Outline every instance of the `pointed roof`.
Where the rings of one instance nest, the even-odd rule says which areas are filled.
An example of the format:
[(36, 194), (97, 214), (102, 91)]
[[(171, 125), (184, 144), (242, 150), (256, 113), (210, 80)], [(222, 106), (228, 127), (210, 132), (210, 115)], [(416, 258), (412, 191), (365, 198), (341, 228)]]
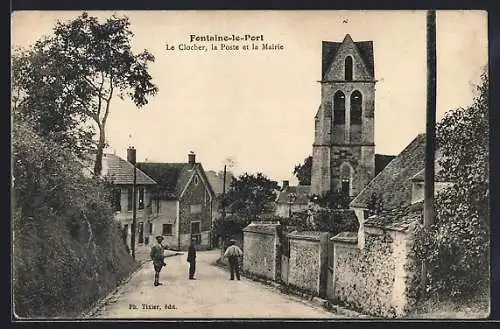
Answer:
[[(218, 195), (222, 194), (223, 190), (224, 183), (224, 179), (223, 172), (216, 172), (212, 170), (210, 170), (205, 173), (209, 182), (214, 190), (215, 194)], [(231, 171), (227, 171), (226, 174), (226, 185), (225, 183), (226, 192), (228, 191), (231, 183), (234, 178), (234, 176)]]
[(342, 43), (336, 42), (326, 41), (322, 41), (322, 76), (323, 78), (326, 74), (339, 49), (342, 44), (349, 41), (354, 43), (362, 59), (369, 74), (374, 78), (374, 68), (373, 45), (373, 41), (364, 41), (354, 42), (349, 34), (346, 34)]
[[(133, 185), (133, 178), (134, 168), (133, 164), (125, 160), (114, 154), (106, 153), (103, 156), (102, 176), (109, 178), (113, 184), (118, 185)], [(136, 185), (154, 185), (158, 183), (138, 168), (136, 168)], [(87, 157), (93, 163), (95, 160), (95, 154), (92, 154)]]
[[(425, 170), (425, 133), (417, 135), (417, 136), (400, 154), (387, 164), (383, 170), (374, 178), (370, 182), (350, 203), (350, 207), (357, 208), (366, 208), (374, 192), (380, 198), (382, 198), (382, 207), (386, 210), (394, 210), (402, 207), (406, 207), (411, 204), (412, 186), (414, 181), (423, 181), (423, 177)], [(441, 165), (439, 163), (442, 158), (442, 152), (437, 148), (435, 155), (435, 181), (445, 182)]]
[(276, 203), (284, 204), (283, 203), (289, 204), (289, 196), (292, 192), (297, 196), (293, 204), (309, 204), (309, 198), (311, 189), (311, 185), (299, 185), (297, 186), (288, 186), (279, 193)]
[(186, 186), (195, 172), (199, 172), (200, 175), (205, 182), (211, 194), (214, 195), (213, 190), (206, 176), (201, 163), (197, 163), (193, 166), (188, 163), (163, 163), (141, 162), (136, 166), (153, 178), (158, 183), (157, 190), (161, 195), (164, 198), (168, 200), (174, 200), (180, 197)]
[(354, 208), (366, 208), (374, 193), (380, 198), (382, 198), (382, 205), (384, 209), (390, 210), (409, 205), (411, 201), (411, 197), (412, 183), (411, 178), (423, 169), (425, 165), (425, 134), (419, 134), (408, 146), (381, 171), (351, 202), (350, 206)]

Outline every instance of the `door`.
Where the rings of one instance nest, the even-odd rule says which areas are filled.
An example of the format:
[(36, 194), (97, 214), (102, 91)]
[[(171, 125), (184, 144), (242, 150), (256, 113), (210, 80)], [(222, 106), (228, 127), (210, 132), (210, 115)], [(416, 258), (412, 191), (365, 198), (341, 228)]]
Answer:
[(201, 224), (198, 220), (197, 222), (192, 222), (191, 225), (191, 239), (194, 239), (196, 244), (198, 245), (201, 244)]
[(138, 225), (138, 243), (144, 243), (144, 224), (143, 222), (139, 222)]

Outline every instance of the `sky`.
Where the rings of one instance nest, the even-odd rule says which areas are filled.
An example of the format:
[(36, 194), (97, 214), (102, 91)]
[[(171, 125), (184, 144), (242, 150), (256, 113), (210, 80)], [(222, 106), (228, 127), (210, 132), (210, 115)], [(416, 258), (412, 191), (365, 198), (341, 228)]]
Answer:
[[(397, 155), (417, 134), (425, 131), (426, 94), (426, 11), (131, 11), (127, 12), (91, 11), (91, 15), (106, 19), (113, 14), (129, 16), (133, 34), (132, 49), (137, 52), (147, 49), (155, 56), (155, 62), (150, 65), (150, 72), (160, 92), (143, 108), (138, 110), (132, 101), (114, 99), (106, 131), (109, 147), (106, 151), (126, 158), (126, 148), (133, 145), (137, 150), (138, 161), (164, 162), (186, 162), (188, 152), (193, 151), (206, 170), (221, 171), (227, 158), (233, 159), (232, 171), (236, 174), (262, 172), (274, 181), (289, 180), (292, 185), (298, 183), (292, 173), (294, 166), (311, 154), (314, 134), (314, 117), (320, 104), (321, 44), (322, 40), (340, 42), (348, 32), (354, 41), (373, 41), (376, 85), (375, 100), (375, 153)], [(487, 16), (486, 11), (437, 11), (437, 121), (449, 110), (470, 105), (473, 100), (473, 86), (479, 82), (481, 73), (488, 61)], [(12, 14), (12, 47), (27, 47), (44, 35), (49, 35), (57, 20), (65, 21), (77, 17), (82, 12), (48, 11), (20, 12)], [(214, 34), (221, 35), (255, 36), (255, 41), (212, 42), (218, 50), (179, 50), (180, 45), (203, 45), (211, 49), (210, 42), (190, 41), (191, 35), (202, 36)], [(281, 45), (284, 49), (262, 50), (262, 43)], [(221, 43), (240, 46), (238, 50), (220, 50)], [(253, 42), (259, 49), (251, 50)], [(242, 49), (248, 43), (250, 50)], [(175, 49), (167, 50), (167, 44)]]

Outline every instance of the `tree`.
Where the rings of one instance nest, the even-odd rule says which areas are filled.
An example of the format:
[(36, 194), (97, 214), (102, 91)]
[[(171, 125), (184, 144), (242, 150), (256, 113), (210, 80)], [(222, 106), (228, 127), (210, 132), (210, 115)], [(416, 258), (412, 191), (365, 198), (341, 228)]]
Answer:
[(13, 66), (16, 85), (14, 108), (23, 116), (34, 120), (41, 135), (50, 136), (57, 132), (68, 145), (77, 140), (90, 144), (89, 138), (97, 133), (97, 139), (94, 143), (96, 154), (94, 174), (101, 175), (103, 150), (106, 146), (105, 130), (114, 95), (122, 99), (129, 97), (139, 109), (148, 103), (148, 97), (156, 94), (159, 90), (152, 82), (152, 78), (148, 71), (148, 64), (154, 61), (154, 56), (146, 50), (136, 54), (132, 52), (130, 42), (133, 35), (129, 28), (130, 24), (128, 17), (118, 17), (114, 15), (101, 23), (96, 18), (84, 13), (75, 19), (66, 23), (58, 22), (54, 28), (52, 36), (40, 40), (28, 51), (18, 51), (13, 60)]
[(349, 204), (350, 200), (349, 196), (343, 193), (338, 191), (334, 191), (330, 190), (321, 196), (313, 195), (311, 197), (311, 201), (317, 204), (321, 207), (331, 209), (345, 209), (349, 208)]
[(269, 180), (268, 178), (261, 173), (257, 173), (256, 175), (245, 173), (232, 181), (227, 197), (227, 204), (230, 204), (231, 211), (247, 219), (247, 220), (256, 219), (259, 214), (271, 211), (271, 204), (275, 201), (278, 188), (279, 188), (277, 182)]
[(303, 163), (301, 164), (297, 164), (294, 168), (293, 173), (297, 178), (299, 182), (300, 185), (311, 185), (311, 180), (312, 160), (312, 156), (307, 156), (309, 157), (305, 158)]
[(451, 295), (460, 295), (472, 293), (482, 286), (487, 286), (489, 278), (489, 244), (490, 234), (489, 211), (489, 169), (488, 78), (485, 72), (476, 93), (473, 105), (467, 108), (461, 108), (447, 112), (442, 120), (437, 126), (437, 144), (443, 155), (441, 162), (443, 178), (455, 184), (439, 193), (436, 199), (436, 221), (429, 230), (420, 231), (416, 246), (417, 255), (429, 263), (429, 283), (427, 289)]

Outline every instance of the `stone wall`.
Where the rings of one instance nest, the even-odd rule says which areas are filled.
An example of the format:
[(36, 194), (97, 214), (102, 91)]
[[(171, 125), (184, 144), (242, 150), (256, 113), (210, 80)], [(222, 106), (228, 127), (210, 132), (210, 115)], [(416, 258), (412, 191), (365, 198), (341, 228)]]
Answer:
[(193, 177), (179, 201), (179, 232), (181, 239), (179, 249), (183, 250), (189, 246), (190, 234), (195, 232), (191, 232), (191, 223), (196, 222), (200, 222), (200, 230), (202, 234), (202, 244), (198, 246), (201, 248), (211, 248), (211, 240), (203, 241), (203, 234), (209, 234), (212, 228), (212, 202), (211, 195), (197, 172)]
[(376, 228), (365, 226), (364, 248), (360, 249), (357, 245), (357, 234), (344, 232), (332, 238), (334, 245), (334, 254), (333, 287), (335, 298), (360, 311), (372, 315), (386, 317), (397, 317), (406, 314), (412, 301), (410, 297), (411, 289), (409, 282), (416, 273), (410, 272), (408, 264), (412, 262), (412, 257), (410, 251), (410, 244), (412, 239), (407, 232), (394, 230)]
[(313, 294), (322, 296), (326, 295), (326, 280), (327, 258), (327, 241), (328, 233), (316, 232), (296, 232), (288, 235), (290, 246), (290, 255), (288, 265), (288, 275), (287, 280), (288, 284), (305, 291)]
[(253, 222), (243, 229), (243, 271), (249, 274), (277, 281), (279, 281), (281, 276), (281, 256), (279, 251), (280, 245), (280, 241), (281, 227), (279, 223), (267, 223)]

